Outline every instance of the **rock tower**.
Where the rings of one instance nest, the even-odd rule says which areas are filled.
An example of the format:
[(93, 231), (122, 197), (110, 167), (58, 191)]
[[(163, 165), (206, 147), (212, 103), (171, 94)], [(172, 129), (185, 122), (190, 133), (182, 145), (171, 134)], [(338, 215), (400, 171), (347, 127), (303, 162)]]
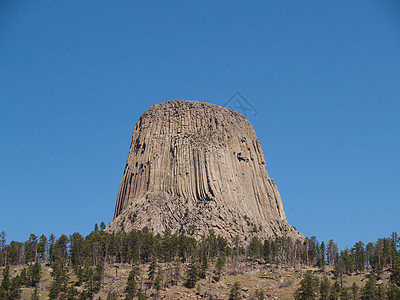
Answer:
[(232, 110), (212, 104), (202, 102), (177, 100), (153, 105), (141, 116), (134, 128), (131, 145), (122, 178), (115, 207), (114, 219), (107, 229), (112, 232), (123, 230), (141, 229), (147, 226), (156, 233), (163, 233), (168, 227), (172, 232), (183, 233), (199, 238), (212, 229), (232, 242), (238, 234), (242, 240), (248, 240), (251, 235), (266, 238), (285, 235), (294, 238), (304, 238), (296, 229), (288, 224), (283, 208), (282, 201), (275, 182), (267, 173), (265, 160), (260, 143), (252, 126), (244, 116)]

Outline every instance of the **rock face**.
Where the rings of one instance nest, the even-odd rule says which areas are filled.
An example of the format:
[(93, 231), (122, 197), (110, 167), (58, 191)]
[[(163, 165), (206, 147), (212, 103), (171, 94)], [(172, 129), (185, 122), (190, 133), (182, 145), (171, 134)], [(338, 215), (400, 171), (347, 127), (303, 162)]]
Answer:
[(287, 223), (280, 195), (273, 179), (268, 176), (265, 161), (260, 142), (257, 138), (254, 129), (244, 116), (229, 109), (208, 103), (178, 100), (154, 105), (144, 113), (136, 124), (133, 132), (132, 141), (122, 178), (116, 203), (114, 218), (107, 230), (111, 232), (122, 230), (143, 229), (146, 225), (156, 233), (163, 233), (168, 227), (173, 232), (183, 232), (198, 238), (212, 229), (232, 242), (237, 235), (247, 242), (252, 234), (262, 238), (285, 235), (302, 240), (303, 236)]

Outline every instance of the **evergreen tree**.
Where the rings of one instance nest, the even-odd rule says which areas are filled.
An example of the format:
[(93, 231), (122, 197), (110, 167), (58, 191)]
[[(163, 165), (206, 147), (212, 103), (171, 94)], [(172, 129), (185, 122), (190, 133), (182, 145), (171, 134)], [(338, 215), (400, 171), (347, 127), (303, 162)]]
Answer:
[(237, 300), (242, 299), (241, 292), (241, 286), (240, 282), (235, 282), (232, 287), (230, 291), (229, 298), (229, 300)]
[(156, 259), (157, 258), (153, 258), (153, 259), (150, 264), (148, 271), (148, 279), (153, 281), (155, 278), (158, 265)]
[(393, 265), (391, 269), (390, 282), (400, 287), (400, 258), (398, 258), (394, 260)]
[(125, 293), (125, 300), (130, 300), (134, 299), (137, 295), (138, 291), (138, 285), (137, 280), (139, 273), (138, 269), (135, 267), (133, 267), (130, 272), (129, 274), (127, 283), (124, 291)]
[(179, 260), (178, 260), (174, 262), (173, 272), (171, 280), (171, 284), (176, 286), (181, 278), (181, 268)]
[(97, 222), (94, 227), (94, 232), (99, 232), (99, 228)]
[(341, 287), (340, 300), (350, 300), (352, 299), (351, 294), (350, 288), (344, 287), (342, 289)]
[(325, 257), (326, 251), (325, 245), (323, 241), (322, 241), (320, 246), (319, 249), (317, 262), (317, 266), (321, 268), (324, 268), (326, 263)]
[(376, 277), (374, 273), (372, 272), (369, 277), (364, 288), (363, 287), (362, 296), (362, 300), (373, 300), (377, 299)]
[(396, 300), (400, 299), (400, 288), (395, 285), (396, 284), (390, 283), (389, 282), (387, 293), (387, 299), (390, 300)]
[(351, 295), (353, 300), (358, 300), (359, 298), (359, 288), (355, 282), (353, 282), (351, 289)]
[(352, 249), (354, 260), (355, 270), (360, 272), (364, 271), (366, 262), (366, 255), (363, 242), (360, 241), (356, 243)]
[(107, 296), (106, 300), (117, 300), (118, 298), (117, 294), (114, 292), (109, 292), (107, 295)]
[(320, 285), (320, 300), (327, 300), (329, 299), (330, 291), (331, 288), (329, 280), (327, 276), (325, 275), (322, 279)]
[(294, 296), (296, 300), (309, 300), (316, 299), (319, 284), (318, 283), (318, 278), (314, 277), (312, 272), (311, 271), (307, 271), (304, 276), (300, 283), (300, 285), (297, 289)]
[(39, 241), (37, 247), (38, 258), (39, 262), (47, 262), (48, 254), (48, 240), (46, 236), (45, 235), (41, 235), (39, 238)]
[(26, 268), (23, 268), (20, 274), (20, 279), (22, 284), (26, 286), (30, 286), (30, 278), (29, 280)]
[(378, 285), (376, 291), (377, 289), (377, 297), (375, 298), (380, 299), (385, 299), (386, 297), (386, 293), (385, 288), (383, 284), (379, 284), (381, 285)]
[(102, 231), (106, 229), (106, 226), (104, 222), (102, 221), (100, 225), (100, 231)]
[(27, 274), (29, 279), (29, 285), (35, 288), (40, 281), (42, 276), (42, 268), (40, 263), (38, 262), (37, 262), (34, 264), (29, 266), (28, 269)]
[(162, 288), (163, 278), (164, 280), (164, 274), (162, 269), (160, 267), (158, 271), (156, 278), (155, 276), (154, 288), (158, 291)]
[(338, 300), (340, 296), (341, 290), (340, 285), (338, 281), (335, 281), (331, 289), (331, 291), (328, 299), (331, 300)]
[[(7, 263), (7, 249), (6, 244), (7, 246), (6, 237), (7, 236), (5, 232), (6, 231), (1, 231), (0, 234), (0, 251), (4, 252), (4, 258), (0, 258), (3, 260), (4, 265), (8, 264)], [(0, 265), (1, 267), (1, 263)]]
[(56, 299), (64, 295), (68, 292), (68, 287), (67, 285), (69, 277), (68, 274), (67, 267), (63, 265), (63, 263), (59, 261), (53, 263), (53, 270), (51, 276), (53, 277), (53, 281), (50, 286), (49, 295), (49, 299)]
[(30, 234), (28, 241), (25, 242), (25, 248), (24, 246), (25, 252), (25, 262), (36, 262), (37, 257), (37, 253), (38, 237), (34, 234)]
[(8, 292), (7, 300), (15, 300), (20, 299), (22, 291), (21, 287), (22, 287), (19, 276), (16, 276), (10, 280), (10, 286)]
[(205, 278), (206, 276), (206, 272), (208, 268), (208, 260), (206, 251), (203, 251), (203, 253), (201, 259), (201, 263), (200, 276), (201, 278)]
[(222, 254), (222, 255), (219, 256), (216, 263), (216, 269), (217, 275), (220, 275), (221, 274), (224, 267), (225, 267), (226, 261), (226, 256)]
[(3, 270), (2, 274), (3, 278), (1, 286), (3, 291), (6, 293), (7, 293), (10, 287), (10, 267), (7, 265)]
[(198, 279), (198, 269), (196, 263), (193, 261), (192, 261), (189, 266), (187, 272), (186, 281), (185, 286), (188, 288), (194, 288)]

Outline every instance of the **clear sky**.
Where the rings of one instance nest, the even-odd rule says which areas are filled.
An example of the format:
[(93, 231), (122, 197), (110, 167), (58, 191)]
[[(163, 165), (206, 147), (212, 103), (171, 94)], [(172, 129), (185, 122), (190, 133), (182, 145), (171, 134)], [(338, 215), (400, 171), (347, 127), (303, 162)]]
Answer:
[(116, 198), (130, 144), (133, 127), (142, 113), (155, 103), (178, 99), (205, 101), (222, 105), (238, 90), (258, 112), (248, 116), (262, 144), (269, 174), (277, 182), (289, 223), (308, 236), (316, 235), (319, 240), (335, 239), (341, 247), (351, 246), (360, 239), (366, 243), (399, 231), (400, 193), (400, 5), (398, 1), (311, 1), (10, 1), (0, 2), (0, 231), (5, 229), (9, 240), (25, 240), (31, 234), (71, 234), (76, 231), (86, 235), (97, 222), (111, 223)]

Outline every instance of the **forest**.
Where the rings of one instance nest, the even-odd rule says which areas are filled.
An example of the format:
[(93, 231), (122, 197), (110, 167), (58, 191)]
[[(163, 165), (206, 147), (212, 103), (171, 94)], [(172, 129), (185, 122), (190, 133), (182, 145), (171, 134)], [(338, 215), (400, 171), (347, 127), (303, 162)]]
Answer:
[[(30, 299), (40, 299), (39, 294), (45, 288), (42, 283), (43, 268), (51, 268), (51, 282), (48, 288), (48, 299), (100, 299), (99, 292), (102, 288), (105, 270), (114, 268), (117, 276), (119, 266), (129, 266), (129, 275), (122, 289), (108, 288), (105, 299), (150, 299), (149, 290), (154, 291), (150, 296), (156, 300), (159, 295), (158, 291), (178, 285), (182, 285), (189, 289), (196, 289), (198, 280), (208, 277), (216, 283), (225, 274), (234, 274), (243, 273), (243, 265), (285, 266), (303, 271), (292, 295), (294, 299), (400, 299), (400, 239), (395, 231), (388, 237), (364, 244), (360, 241), (350, 248), (340, 249), (333, 240), (319, 242), (316, 237), (307, 238), (295, 241), (285, 237), (277, 237), (263, 241), (255, 237), (249, 237), (246, 241), (237, 236), (235, 243), (229, 244), (227, 240), (211, 231), (199, 241), (185, 234), (173, 234), (168, 230), (162, 235), (155, 235), (147, 228), (129, 232), (107, 233), (103, 221), (99, 227), (96, 223), (94, 230), (85, 237), (78, 233), (56, 237), (52, 234), (48, 236), (31, 234), (26, 242), (8, 241), (4, 230), (0, 235), (0, 267), (2, 271), (0, 287), (0, 299), (20, 299), (23, 287), (31, 288)], [(343, 279), (354, 274), (366, 274), (367, 281), (361, 286), (355, 283), (347, 288), (343, 283)], [(243, 299), (241, 281), (233, 284), (230, 290), (229, 299)], [(249, 297), (255, 299), (267, 299), (267, 293), (260, 287)], [(22, 270), (13, 276), (10, 270), (16, 266), (21, 266)], [(205, 293), (202, 298), (213, 299), (213, 294)]]

